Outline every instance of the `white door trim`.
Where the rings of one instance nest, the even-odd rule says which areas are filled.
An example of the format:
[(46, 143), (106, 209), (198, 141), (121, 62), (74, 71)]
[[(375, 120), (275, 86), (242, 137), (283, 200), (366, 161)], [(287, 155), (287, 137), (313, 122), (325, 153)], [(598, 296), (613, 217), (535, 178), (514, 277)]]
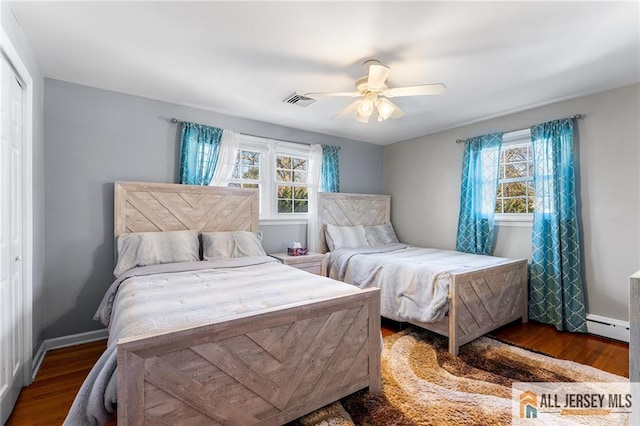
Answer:
[(24, 386), (29, 385), (32, 381), (33, 324), (33, 198), (33, 78), (3, 28), (0, 28), (0, 54), (4, 55), (14, 69), (22, 85), (25, 96), (23, 104), (23, 162), (22, 166), (23, 202), (23, 260), (22, 264), (23, 272), (23, 311), (24, 315), (22, 337), (23, 344), (22, 353), (22, 364), (24, 368)]

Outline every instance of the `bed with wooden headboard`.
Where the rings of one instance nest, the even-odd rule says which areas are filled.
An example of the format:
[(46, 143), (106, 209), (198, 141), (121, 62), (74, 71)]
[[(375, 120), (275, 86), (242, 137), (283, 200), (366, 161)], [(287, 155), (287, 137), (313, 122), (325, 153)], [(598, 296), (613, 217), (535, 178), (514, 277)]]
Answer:
[[(267, 309), (261, 312), (241, 315), (201, 326), (164, 333), (119, 340), (117, 349), (118, 425), (156, 423), (158, 418), (148, 415), (162, 413), (162, 419), (188, 419), (189, 424), (280, 424), (285, 423), (366, 387), (373, 391), (380, 390), (380, 324), (378, 291), (364, 291), (357, 294), (298, 303), (293, 306)], [(117, 182), (115, 186), (115, 237), (130, 232), (192, 230), (201, 232), (242, 230), (258, 231), (258, 195), (257, 190), (138, 182)], [(214, 354), (207, 360), (192, 354), (204, 352)], [(320, 356), (328, 347), (334, 347), (329, 356)], [(265, 374), (264, 363), (268, 363), (269, 374)], [(352, 326), (343, 326), (348, 317)], [(314, 329), (314, 336), (303, 336)]]
[[(460, 346), (478, 337), (520, 318), (524, 323), (528, 320), (527, 303), (527, 259), (518, 259), (485, 268), (452, 273), (449, 284), (449, 310), (443, 320), (431, 323), (414, 321), (408, 321), (415, 325), (449, 337), (449, 351), (456, 356)], [(326, 225), (351, 226), (359, 225), (368, 226), (390, 223), (390, 196), (383, 195), (337, 193), (319, 193), (318, 212), (319, 246), (314, 249), (325, 254), (328, 249), (325, 234)]]

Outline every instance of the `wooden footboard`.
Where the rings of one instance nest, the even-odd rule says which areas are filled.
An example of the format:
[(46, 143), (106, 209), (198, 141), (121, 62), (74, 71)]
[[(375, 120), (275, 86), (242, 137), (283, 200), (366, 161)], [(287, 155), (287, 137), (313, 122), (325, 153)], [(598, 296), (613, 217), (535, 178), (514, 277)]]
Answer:
[(520, 259), (496, 266), (462, 273), (452, 274), (449, 294), (450, 302), (448, 315), (444, 320), (437, 323), (428, 323), (414, 322), (414, 324), (449, 337), (449, 352), (457, 356), (461, 345), (520, 318), (524, 322), (528, 322), (527, 259)]
[(161, 334), (122, 340), (118, 342), (118, 425), (162, 424), (215, 425), (283, 424), (366, 387), (375, 392), (380, 391), (380, 335), (379, 290), (371, 289), (354, 295), (301, 304), (284, 309), (272, 309), (258, 314), (241, 316), (208, 325)]

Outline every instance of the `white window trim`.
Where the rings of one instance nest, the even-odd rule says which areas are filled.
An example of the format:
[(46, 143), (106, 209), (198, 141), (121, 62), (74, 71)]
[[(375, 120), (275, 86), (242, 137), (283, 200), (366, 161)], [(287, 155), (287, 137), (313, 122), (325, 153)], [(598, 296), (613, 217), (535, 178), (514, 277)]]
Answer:
[(278, 154), (297, 156), (310, 157), (310, 146), (305, 144), (300, 144), (253, 136), (240, 134), (238, 150), (249, 150), (260, 152), (260, 177), (259, 181), (260, 189), (260, 225), (296, 225), (307, 224), (308, 220), (308, 213), (277, 213), (277, 188), (278, 184), (275, 179), (276, 173), (276, 158)]
[[(533, 213), (495, 213), (494, 218), (495, 226), (518, 227), (531, 227), (533, 224)], [(502, 143), (502, 147), (508, 147), (512, 145), (516, 145), (529, 142), (530, 144), (531, 134), (530, 129), (527, 128), (503, 134)]]

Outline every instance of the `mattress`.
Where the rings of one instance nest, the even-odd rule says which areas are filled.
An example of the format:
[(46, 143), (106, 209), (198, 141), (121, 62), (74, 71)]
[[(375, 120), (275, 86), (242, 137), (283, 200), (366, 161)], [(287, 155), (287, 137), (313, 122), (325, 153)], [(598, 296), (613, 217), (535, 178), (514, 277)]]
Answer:
[(448, 310), (449, 304), (448, 296), (452, 273), (463, 272), (480, 269), (501, 264), (511, 260), (505, 258), (464, 253), (453, 251), (411, 246), (404, 244), (389, 244), (383, 246), (341, 249), (330, 252), (328, 259), (328, 275), (332, 278), (363, 288), (375, 287), (381, 289), (381, 316), (398, 321), (436, 322), (443, 319)]

